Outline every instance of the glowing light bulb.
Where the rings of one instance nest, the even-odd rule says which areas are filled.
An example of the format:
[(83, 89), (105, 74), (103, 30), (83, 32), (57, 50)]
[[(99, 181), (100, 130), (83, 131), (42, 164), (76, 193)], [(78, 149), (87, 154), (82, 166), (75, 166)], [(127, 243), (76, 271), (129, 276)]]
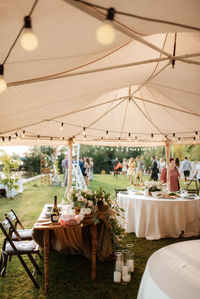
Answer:
[(23, 34), (20, 40), (21, 46), (22, 46), (24, 50), (31, 51), (35, 50), (38, 46), (38, 40), (36, 36), (32, 31), (33, 30), (27, 29)]
[(21, 137), (24, 138), (25, 138), (25, 130), (23, 130)]
[(86, 128), (84, 127), (82, 132), (80, 133), (83, 135), (87, 134), (86, 133)]
[(64, 127), (64, 123), (61, 123), (60, 127), (60, 131), (63, 131)]
[(102, 44), (106, 45), (110, 44), (114, 41), (115, 37), (115, 31), (113, 27), (111, 22), (109, 21), (107, 21), (101, 25), (97, 30), (96, 35), (97, 40)]
[(2, 92), (7, 88), (7, 84), (3, 76), (1, 74), (0, 77), (0, 92)]
[(28, 51), (32, 51), (36, 49), (38, 45), (38, 40), (36, 36), (31, 29), (32, 27), (31, 20), (30, 16), (25, 16), (24, 21), (24, 31), (21, 37), (20, 42), (21, 46), (26, 50)]

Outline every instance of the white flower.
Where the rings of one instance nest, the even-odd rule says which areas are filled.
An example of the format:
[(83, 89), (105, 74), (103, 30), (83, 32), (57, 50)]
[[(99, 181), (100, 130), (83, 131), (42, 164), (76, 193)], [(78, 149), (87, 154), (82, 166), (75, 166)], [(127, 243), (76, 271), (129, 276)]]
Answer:
[(91, 207), (93, 206), (93, 202), (90, 200), (88, 200), (88, 206)]
[(87, 215), (87, 208), (83, 208), (80, 210), (80, 214), (84, 216), (86, 213)]
[(77, 192), (76, 191), (75, 196), (78, 198), (80, 194)]
[(85, 200), (85, 199), (82, 195), (80, 196), (79, 196), (78, 200), (82, 202), (86, 201)]
[(91, 209), (89, 208), (86, 209), (87, 211), (86, 215), (87, 214), (91, 214)]

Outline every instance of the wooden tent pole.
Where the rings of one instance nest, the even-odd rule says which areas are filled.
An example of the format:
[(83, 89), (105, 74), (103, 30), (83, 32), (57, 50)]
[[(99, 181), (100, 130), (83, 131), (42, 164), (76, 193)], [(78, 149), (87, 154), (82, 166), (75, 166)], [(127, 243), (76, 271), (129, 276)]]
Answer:
[(170, 145), (169, 141), (166, 141), (165, 144), (165, 153), (166, 157), (167, 171), (167, 177), (168, 191), (170, 191), (170, 170), (169, 166), (170, 162)]
[(68, 140), (68, 180), (67, 191), (69, 191), (71, 189), (72, 185), (72, 150), (73, 140), (74, 139), (70, 138)]

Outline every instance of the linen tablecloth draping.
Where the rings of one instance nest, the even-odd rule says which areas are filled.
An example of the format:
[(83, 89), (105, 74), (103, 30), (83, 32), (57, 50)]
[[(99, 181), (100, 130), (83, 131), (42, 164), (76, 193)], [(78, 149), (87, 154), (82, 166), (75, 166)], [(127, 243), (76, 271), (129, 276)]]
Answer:
[(117, 199), (119, 206), (125, 210), (125, 212), (121, 212), (119, 220), (120, 222), (127, 232), (135, 232), (137, 237), (144, 237), (150, 240), (170, 237), (177, 238), (184, 230), (184, 237), (192, 236), (196, 236), (200, 234), (200, 198), (192, 200), (176, 199), (155, 199), (152, 197), (147, 197), (143, 195), (133, 195), (118, 193)]
[(165, 247), (155, 252), (149, 259), (146, 266), (142, 279), (139, 290), (137, 299), (199, 299), (200, 297), (200, 240), (191, 241), (179, 242)]
[(23, 191), (23, 186), (22, 179), (18, 179), (16, 183), (15, 181), (15, 184), (18, 185), (18, 189), (13, 188), (9, 191), (8, 187), (6, 185), (0, 184), (0, 189), (5, 189), (7, 198), (8, 196), (13, 197), (19, 193), (22, 193)]
[[(80, 225), (76, 226), (69, 226), (61, 227), (58, 229), (53, 230), (52, 228), (50, 231), (50, 244), (53, 249), (63, 253), (77, 254), (81, 254), (90, 259), (91, 253), (91, 244), (90, 227), (88, 226), (81, 227)], [(112, 241), (110, 233), (104, 223), (100, 222), (97, 226), (97, 256), (100, 261), (102, 261), (109, 257), (112, 253)], [(49, 218), (46, 218), (45, 213), (47, 205), (46, 204), (40, 216), (34, 226), (33, 231), (33, 239), (38, 243), (41, 248), (43, 248), (43, 235), (44, 231), (41, 228), (44, 223), (49, 221)]]

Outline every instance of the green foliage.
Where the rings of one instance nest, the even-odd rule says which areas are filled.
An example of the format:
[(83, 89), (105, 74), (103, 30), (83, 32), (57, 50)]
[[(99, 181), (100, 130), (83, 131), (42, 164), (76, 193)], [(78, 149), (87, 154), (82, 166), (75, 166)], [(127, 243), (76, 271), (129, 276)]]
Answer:
[(152, 156), (158, 156), (159, 160), (162, 156), (162, 158), (165, 158), (165, 148), (163, 147), (158, 147), (156, 148), (151, 148), (151, 149), (146, 151), (142, 153), (141, 158), (144, 162), (146, 168), (149, 168), (152, 162), (151, 159)]
[(2, 170), (6, 177), (9, 177), (11, 173), (12, 170), (17, 170), (19, 167), (19, 162), (21, 161), (17, 160), (13, 160), (12, 157), (7, 154), (5, 154), (1, 157), (0, 158), (1, 163), (2, 161), (3, 166), (3, 170)]
[(58, 156), (57, 157), (59, 172), (61, 174), (63, 174), (62, 162), (66, 155), (67, 151), (67, 147), (62, 147), (60, 150), (60, 152)]

